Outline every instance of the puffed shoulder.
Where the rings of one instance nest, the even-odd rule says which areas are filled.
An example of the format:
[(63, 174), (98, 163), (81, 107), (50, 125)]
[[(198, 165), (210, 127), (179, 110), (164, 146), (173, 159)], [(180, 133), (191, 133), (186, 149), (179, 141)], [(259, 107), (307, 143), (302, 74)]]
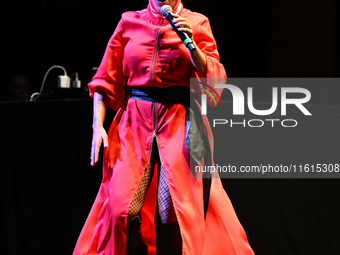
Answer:
[(208, 17), (200, 13), (191, 11), (192, 10), (186, 9), (184, 8), (181, 14), (181, 16), (182, 16), (186, 18), (190, 18), (191, 23), (192, 22), (195, 22), (197, 24), (201, 24), (209, 21)]

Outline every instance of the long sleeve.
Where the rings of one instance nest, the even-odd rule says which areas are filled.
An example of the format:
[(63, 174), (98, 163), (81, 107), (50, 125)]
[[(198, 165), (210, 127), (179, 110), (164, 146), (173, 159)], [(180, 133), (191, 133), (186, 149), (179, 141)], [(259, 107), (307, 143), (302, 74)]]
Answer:
[[(220, 63), (220, 59), (215, 40), (211, 29), (209, 20), (205, 17), (199, 24), (197, 33), (194, 34), (194, 39), (197, 45), (205, 56), (207, 61), (206, 72), (205, 76), (199, 76), (196, 72), (195, 75), (196, 78), (207, 78), (201, 81), (205, 83), (209, 86), (197, 85), (194, 89), (196, 93), (200, 95), (205, 92), (198, 88), (203, 88), (209, 91), (214, 97), (216, 101), (220, 96), (223, 89), (214, 89), (213, 85), (217, 83), (225, 83), (227, 77), (226, 72), (224, 66)], [(209, 106), (215, 106), (215, 102), (209, 96), (208, 101)]]
[(122, 104), (124, 100), (124, 96), (126, 80), (127, 77), (123, 74), (123, 59), (124, 49), (127, 41), (123, 39), (124, 27), (124, 23), (122, 18), (116, 28), (112, 36), (109, 41), (100, 65), (95, 75), (92, 80), (88, 85), (91, 98), (92, 96), (93, 98), (94, 92), (98, 92), (110, 98), (109, 105), (112, 109), (117, 110)]
[(203, 20), (198, 28), (199, 30), (197, 36), (195, 34), (195, 41), (197, 45), (201, 50), (206, 57), (207, 61), (207, 67), (206, 78), (226, 78), (226, 74), (225, 70), (223, 66), (220, 62), (220, 59), (215, 40), (211, 29), (209, 20), (207, 18)]

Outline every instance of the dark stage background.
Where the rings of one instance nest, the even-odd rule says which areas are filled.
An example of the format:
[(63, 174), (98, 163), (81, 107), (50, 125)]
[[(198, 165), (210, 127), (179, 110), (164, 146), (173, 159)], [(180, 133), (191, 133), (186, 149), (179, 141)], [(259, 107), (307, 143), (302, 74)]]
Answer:
[[(99, 64), (107, 42), (123, 11), (141, 9), (147, 1), (126, 0), (121, 2), (98, 0), (46, 0), (42, 1), (12, 1), (3, 6), (2, 13), (1, 82), (0, 104), (1, 128), (0, 132), (1, 150), (1, 229), (5, 238), (1, 239), (2, 253), (10, 255), (31, 254), (70, 254), (91, 207), (101, 180), (101, 166), (89, 167), (92, 110), (90, 99), (83, 98), (87, 90), (75, 93), (62, 93), (56, 89), (56, 76), (61, 74), (61, 70), (53, 70), (47, 80), (45, 89), (51, 99), (32, 103), (24, 101), (10, 90), (18, 83), (31, 92), (39, 90), (43, 76), (49, 67), (56, 64), (64, 66), (70, 75), (77, 71), (84, 85), (91, 77), (91, 69)], [(257, 1), (187, 0), (185, 6), (208, 16), (220, 51), (221, 61), (225, 66), (229, 77), (339, 77), (339, 3), (335, 0), (287, 0)], [(340, 254), (339, 233), (340, 226), (338, 217), (340, 213), (339, 180), (318, 180), (228, 179), (223, 182), (248, 236), (249, 241), (257, 254)], [(327, 103), (331, 105), (339, 104), (336, 96)], [(336, 136), (338, 130), (332, 130)]]

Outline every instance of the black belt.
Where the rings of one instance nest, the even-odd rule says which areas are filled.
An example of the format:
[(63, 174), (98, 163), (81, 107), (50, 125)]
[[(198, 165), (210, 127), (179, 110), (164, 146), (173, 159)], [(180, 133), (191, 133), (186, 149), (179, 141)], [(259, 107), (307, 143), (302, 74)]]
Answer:
[(164, 103), (168, 102), (179, 103), (189, 103), (190, 95), (190, 91), (189, 87), (183, 86), (172, 86), (163, 88), (153, 87), (131, 87), (131, 97), (137, 99), (154, 102), (159, 102)]

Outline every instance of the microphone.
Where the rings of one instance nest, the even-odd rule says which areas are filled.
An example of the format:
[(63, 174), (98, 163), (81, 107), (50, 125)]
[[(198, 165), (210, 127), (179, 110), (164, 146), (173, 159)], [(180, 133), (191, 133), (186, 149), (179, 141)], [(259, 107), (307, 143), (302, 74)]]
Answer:
[(196, 50), (196, 49), (191, 38), (185, 32), (181, 31), (178, 30), (173, 21), (175, 19), (172, 15), (172, 10), (171, 6), (167, 5), (165, 5), (161, 7), (160, 12), (161, 13), (163, 17), (167, 18), (167, 19), (177, 34), (183, 42), (186, 47), (192, 52)]

